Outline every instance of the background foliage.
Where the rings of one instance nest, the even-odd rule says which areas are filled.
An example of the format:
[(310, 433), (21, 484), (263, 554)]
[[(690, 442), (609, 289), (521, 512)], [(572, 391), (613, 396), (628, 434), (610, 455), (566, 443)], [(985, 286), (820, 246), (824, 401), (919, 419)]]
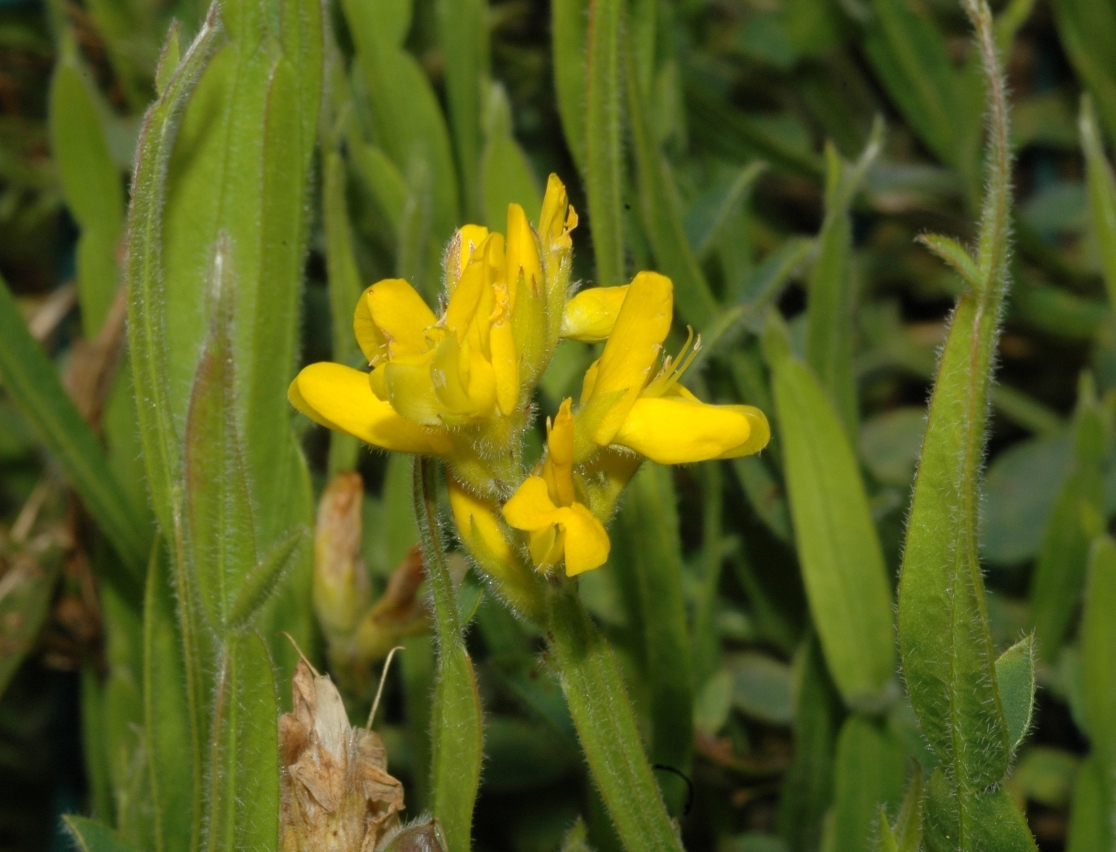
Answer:
[[(378, 643), (346, 645), (310, 607), (312, 505), (334, 473), (355, 468), (364, 476), (361, 550), (370, 608), (417, 540), (408, 460), (374, 455), (291, 414), (283, 394), (298, 362), (360, 360), (348, 320), (360, 289), (385, 276), (406, 277), (435, 302), (444, 242), (464, 220), (501, 228), (509, 201), (537, 217), (545, 175), (561, 174), (586, 225), (574, 233), (576, 278), (609, 286), (651, 267), (673, 277), (679, 318), (704, 338), (690, 381), (710, 399), (758, 404), (772, 420), (776, 436), (761, 456), (671, 470), (645, 465), (612, 525), (613, 559), (581, 582), (582, 598), (619, 657), (658, 782), (690, 850), (909, 849), (925, 801), (924, 849), (953, 849), (969, 822), (990, 831), (963, 848), (1032, 848), (1017, 806), (1041, 849), (1111, 849), (1116, 723), (1113, 677), (1116, 546), (1105, 533), (1116, 510), (1116, 188), (1109, 165), (1116, 126), (1116, 10), (1105, 0), (1011, 0), (992, 9), (1011, 103), (1011, 175), (985, 150), (986, 80), (965, 10), (946, 0), (381, 0), (225, 2), (219, 27), (196, 0), (54, 0), (0, 6), (0, 272), (0, 542), (0, 846), (67, 848), (61, 813), (94, 815), (139, 848), (270, 847), (276, 802), (243, 768), (274, 765), (274, 732), (297, 656), (281, 628), (340, 681), (353, 720), (366, 718), (383, 653), (406, 633), (377, 723), (414, 816), (430, 805), (432, 641), (420, 618)], [(538, 634), (517, 621), (469, 574), (456, 599), (484, 713), (484, 759), (473, 822), (474, 847), (493, 850), (618, 849)], [(594, 355), (591, 346), (567, 342), (544, 378), (538, 405), (552, 414)], [(126, 352), (123, 239), (130, 214)], [(75, 824), (88, 849), (115, 841)], [(995, 208), (1009, 176), (1015, 202)]]

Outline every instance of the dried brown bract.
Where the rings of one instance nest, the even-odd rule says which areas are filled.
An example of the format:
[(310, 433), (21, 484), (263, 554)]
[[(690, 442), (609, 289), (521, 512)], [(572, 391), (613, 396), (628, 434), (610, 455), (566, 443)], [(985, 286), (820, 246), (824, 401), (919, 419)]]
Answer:
[(404, 800), (402, 783), (387, 772), (387, 754), (380, 736), (370, 730), (350, 726), (340, 695), (328, 676), (318, 675), (304, 659), (299, 665), (292, 680), (293, 710), (279, 719), (280, 758), (282, 765), (281, 844), (282, 852), (375, 852), (384, 836), (397, 829)]

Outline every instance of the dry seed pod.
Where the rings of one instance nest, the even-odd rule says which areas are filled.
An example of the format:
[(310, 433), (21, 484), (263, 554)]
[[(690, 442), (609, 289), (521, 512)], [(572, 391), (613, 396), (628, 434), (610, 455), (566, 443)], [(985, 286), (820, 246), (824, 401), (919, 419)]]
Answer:
[(439, 823), (435, 818), (423, 816), (409, 825), (400, 828), (384, 836), (375, 852), (447, 852), (446, 842)]
[(305, 660), (300, 662), (292, 679), (293, 711), (279, 718), (280, 759), (282, 764), (282, 788), (280, 846), (283, 852), (375, 852), (384, 836), (398, 828), (398, 814), (404, 807), (403, 785), (387, 772), (387, 755), (381, 739), (374, 731), (350, 726), (340, 695), (328, 676), (318, 675)]

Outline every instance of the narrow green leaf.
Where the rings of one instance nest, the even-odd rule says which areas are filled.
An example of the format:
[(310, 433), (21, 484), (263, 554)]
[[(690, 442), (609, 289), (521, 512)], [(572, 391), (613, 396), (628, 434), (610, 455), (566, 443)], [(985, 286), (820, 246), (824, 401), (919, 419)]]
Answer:
[(135, 852), (135, 847), (119, 838), (109, 827), (98, 821), (75, 815), (65, 815), (63, 819), (74, 840), (76, 846), (82, 852)]
[(48, 107), (52, 154), (57, 165), (66, 202), (81, 231), (77, 251), (77, 275), (84, 333), (87, 338), (95, 337), (107, 315), (119, 283), (120, 273), (116, 258), (123, 226), (124, 198), (121, 177), (109, 151), (97, 106), (82, 69), (75, 56), (76, 49), (65, 49), (52, 79)]
[[(970, 797), (961, 803), (943, 768), (939, 767), (932, 776), (928, 785), (925, 809), (925, 845), (927, 852), (955, 852), (959, 849), (983, 852), (1035, 852), (1037, 848), (1025, 818), (1007, 791), (1002, 786)], [(965, 814), (966, 823), (958, 822), (958, 813)]]
[(304, 549), (310, 538), (309, 528), (301, 527), (294, 530), (285, 538), (276, 543), (244, 579), (236, 596), (229, 609), (228, 624), (230, 629), (239, 630), (248, 625), (274, 592), (284, 576), (299, 559), (300, 551)]
[(1074, 464), (1062, 483), (1048, 518), (1031, 583), (1030, 600), (1038, 651), (1045, 662), (1054, 663), (1068, 634), (1079, 605), (1081, 593), (1085, 580), (1090, 543), (1104, 528), (1102, 467), (1106, 450), (1105, 423), (1089, 379), (1084, 379), (1079, 392), (1079, 404), (1074, 426)]
[(437, 283), (435, 275), (427, 275), (436, 265), (436, 257), (432, 257), (430, 250), (433, 234), (433, 199), (432, 174), (426, 159), (413, 156), (409, 161), (406, 176), (407, 194), (400, 221), (397, 237), (396, 262), (396, 275), (412, 283), (415, 288), (426, 295), (429, 301), (434, 301)]
[(832, 832), (833, 847), (841, 850), (868, 849), (881, 808), (893, 808), (902, 798), (907, 756), (900, 742), (883, 725), (855, 713), (846, 719), (839, 736), (834, 771), (834, 802)]
[(163, 534), (173, 541), (175, 526), (173, 519), (179, 504), (174, 483), (180, 467), (180, 448), (170, 391), (167, 360), (166, 293), (163, 253), (164, 211), (169, 163), (183, 110), (218, 45), (219, 29), (218, 6), (214, 3), (205, 22), (161, 96), (146, 113), (138, 142), (128, 218), (128, 245), (125, 274), (129, 295), (129, 346), (138, 403), (137, 410), (148, 482), (155, 513)]
[(236, 418), (232, 315), (236, 294), (227, 244), (222, 235), (215, 249), (209, 290), (211, 325), (193, 384), (185, 430), (184, 480), (188, 522), (186, 552), (199, 600), (211, 628), (221, 633), (228, 628), (231, 609), (251, 568), (259, 562), (254, 502), (250, 491), (243, 444)]
[(675, 303), (683, 319), (693, 326), (701, 328), (709, 324), (717, 312), (717, 305), (687, 236), (677, 192), (669, 166), (659, 147), (643, 93), (640, 88), (636, 57), (630, 39), (625, 39), (624, 50), (625, 67), (624, 72), (628, 111), (636, 163), (639, 208), (645, 232), (651, 245), (658, 268), (673, 281), (676, 293)]
[(1051, 5), (1061, 44), (1081, 81), (1086, 86), (1094, 101), (1102, 123), (1110, 138), (1116, 138), (1116, 67), (1113, 63), (1110, 47), (1116, 40), (1116, 13), (1109, 4), (1092, 2), (1088, 0), (1059, 0)]
[(431, 766), (432, 808), (443, 829), (449, 849), (469, 850), (471, 842), (472, 816), (480, 778), (483, 739), (480, 701), (472, 664), (464, 645), (455, 594), (446, 559), (437, 514), (437, 494), (436, 461), (426, 458), (418, 458), (414, 469), (414, 507), (422, 536), (424, 559), (433, 593), (437, 631), (438, 659), (434, 698), (431, 710)]
[(802, 573), (812, 613), (831, 673), (846, 702), (853, 706), (867, 706), (878, 699), (895, 670), (891, 594), (881, 549), (855, 454), (830, 400), (809, 367), (791, 356), (781, 323), (772, 312), (764, 338), (765, 352), (773, 370), (773, 386), (778, 426), (784, 449), (788, 495)]
[(566, 582), (552, 591), (549, 597), (549, 644), (552, 662), (556, 669), (591, 772), (618, 834), (628, 852), (677, 852), (681, 849), (650, 766), (644, 754), (631, 704), (618, 663), (607, 643), (590, 620), (577, 595), (576, 584)]
[(554, 0), (551, 4), (552, 56), (557, 105), (567, 146), (579, 171), (584, 175), (587, 169), (585, 95), (587, 90), (586, 63), (589, 11), (589, 0)]
[(923, 234), (917, 239), (920, 242), (955, 270), (969, 286), (975, 288), (979, 286), (980, 274), (975, 262), (967, 251), (955, 240), (949, 237), (935, 234)]
[(620, 35), (623, 6), (621, 0), (589, 0), (588, 47), (585, 62), (586, 85), (584, 91), (585, 115), (585, 183), (588, 196), (589, 221), (596, 261), (598, 286), (613, 286), (627, 283), (623, 236), (623, 159), (621, 141), (621, 72)]
[(156, 96), (162, 96), (166, 89), (171, 79), (176, 72), (181, 61), (180, 28), (177, 20), (171, 22), (156, 69), (155, 80)]
[(897, 817), (894, 830), (898, 835), (897, 839), (899, 848), (898, 852), (920, 852), (923, 830), (923, 777), (921, 765), (912, 760), (913, 771)]
[(1010, 744), (1013, 751), (1017, 749), (1031, 729), (1036, 684), (1035, 679), (1034, 638), (1028, 636), (1001, 654), (995, 665), (997, 682), (999, 687)]
[(715, 244), (722, 236), (733, 213), (738, 211), (757, 180), (767, 169), (766, 163), (757, 162), (741, 168), (732, 180), (727, 180), (717, 188), (716, 194), (705, 193), (685, 214), (684, 225), (688, 240), (699, 259), (704, 260)]
[(779, 825), (781, 834), (786, 840), (791, 852), (811, 852), (819, 848), (823, 819), (832, 801), (833, 789), (833, 764), (841, 713), (840, 697), (830, 679), (816, 636), (809, 636), (799, 647), (794, 660), (795, 688), (795, 712), (793, 728), (795, 747), (795, 759), (787, 775), (780, 802)]
[(365, 144), (350, 145), (350, 155), (356, 172), (368, 189), (381, 212), (396, 231), (400, 228), (407, 203), (408, 193), (407, 183), (402, 173), (385, 153), (377, 146)]
[[(1104, 147), (1098, 127), (1092, 100), (1085, 95), (1082, 99), (1080, 129), (1086, 163), (1086, 177), (1090, 207), (1091, 222), (1101, 256), (1103, 273), (1111, 306), (1116, 306), (1116, 179), (1109, 164), (1104, 155)], [(1116, 137), (1116, 126), (1109, 131)]]
[[(965, 8), (973, 24), (988, 81), (989, 126), (988, 185), (981, 222), (976, 286), (959, 300), (940, 361), (915, 486), (900, 580), (899, 609), (900, 650), (910, 699), (923, 733), (944, 765), (931, 781), (932, 806), (927, 813), (928, 844), (932, 850), (947, 842), (952, 849), (1025, 848), (1034, 843), (1010, 800), (982, 792), (1001, 781), (1008, 767), (1012, 744), (998, 688), (982, 575), (977, 553), (980, 466), (984, 449), (993, 354), (1000, 308), (1007, 285), (1007, 245), (1010, 231), (1009, 156), (1006, 93), (996, 54), (991, 14), (984, 0), (966, 0)], [(1002, 835), (994, 847), (983, 845), (994, 822)]]
[[(362, 290), (362, 286), (353, 247), (353, 242), (346, 197), (346, 164), (337, 150), (331, 150), (324, 155), (322, 196), (323, 217), (326, 245), (326, 260), (332, 331), (332, 357), (335, 362), (356, 366), (360, 354), (352, 328), (353, 315)], [(351, 436), (336, 432), (330, 432), (329, 473), (331, 479), (338, 471), (355, 469), (360, 443)]]
[(861, 180), (879, 153), (882, 140), (882, 121), (877, 121), (870, 141), (856, 164), (850, 167), (843, 162), (831, 142), (826, 148), (827, 174), (826, 213), (818, 239), (819, 252), (809, 279), (806, 346), (806, 361), (819, 379), (838, 412), (849, 438), (855, 437), (859, 417), (856, 386), (853, 374), (852, 355), (854, 296), (852, 273), (852, 224), (849, 207)]
[(503, 232), (509, 203), (519, 203), (531, 218), (537, 219), (542, 203), (542, 196), (537, 179), (525, 154), (513, 135), (511, 110), (503, 86), (493, 82), (488, 91), (485, 120), (485, 145), (480, 169), (484, 218), (490, 229)]
[(481, 154), (481, 121), (484, 86), (490, 72), (490, 61), (488, 39), (487, 3), (483, 0), (438, 0), (435, 6), (439, 41), (446, 59), (445, 80), (450, 119), (466, 214), (472, 220), (482, 212), (478, 170)]
[(47, 448), (56, 458), (84, 505), (119, 555), (122, 574), (118, 579), (123, 587), (132, 589), (138, 599), (148, 546), (149, 536), (116, 479), (95, 436), (66, 393), (51, 362), (31, 335), (5, 282), (0, 278), (0, 376), (5, 390), (30, 422)]
[(206, 826), (206, 847), (209, 852), (275, 848), (278, 843), (280, 795), (277, 698), (273, 668), (265, 642), (255, 633), (246, 633), (232, 639), (228, 644), (218, 677), (218, 689), (214, 706)]
[(729, 104), (702, 80), (688, 77), (685, 81), (685, 98), (691, 129), (713, 153), (731, 161), (745, 163), (760, 158), (768, 162), (772, 168), (817, 180), (824, 177), (824, 164), (811, 152), (788, 146), (784, 140), (768, 129), (751, 120)]
[(144, 608), (143, 641), (143, 691), (147, 768), (154, 819), (154, 852), (184, 852), (195, 849), (201, 835), (203, 765), (204, 705), (206, 699), (194, 666), (188, 673), (185, 663), (187, 649), (192, 649), (197, 636), (188, 630), (179, 632), (175, 615), (175, 593), (167, 560), (160, 543), (153, 547), (151, 564), (148, 568)]
[(1112, 810), (1110, 786), (1107, 782), (1102, 762), (1095, 753), (1085, 760), (1076, 773), (1066, 841), (1066, 852), (1089, 852), (1112, 849)]
[(1116, 684), (1111, 676), (1111, 666), (1116, 650), (1116, 627), (1111, 616), (1116, 606), (1116, 542), (1107, 535), (1097, 538), (1093, 543), (1089, 557), (1084, 613), (1082, 617), (1080, 644), (1082, 676), (1087, 732), (1094, 748), (1095, 757), (1107, 777), (1111, 777), (1116, 766)]
[[(637, 608), (644, 675), (650, 694), (651, 741), (649, 751), (650, 760), (688, 775), (692, 756), (693, 730), (693, 691), (690, 661), (690, 646), (682, 578), (682, 562), (675, 494), (670, 470), (657, 465), (644, 465), (628, 485), (626, 498), (617, 518), (617, 572), (633, 593), (629, 606)], [(680, 813), (688, 791), (682, 779), (670, 775), (659, 780), (670, 809)]]
[(409, 25), (409, 11), (399, 30), (384, 26), (382, 4), (346, 0), (342, 5), (357, 51), (360, 70), (365, 76), (374, 122), (374, 142), (385, 151), (400, 170), (406, 171), (413, 157), (424, 161), (431, 176), (433, 236), (440, 243), (445, 243), (459, 223), (459, 195), (457, 175), (445, 121), (433, 87), (417, 60), (401, 46)]
[(897, 840), (888, 821), (888, 816), (884, 806), (879, 806), (877, 815), (878, 825), (875, 852), (899, 852)]
[(945, 163), (964, 170), (964, 136), (975, 136), (979, 129), (979, 111), (969, 116), (962, 108), (966, 101), (959, 90), (962, 84), (961, 75), (954, 68), (944, 38), (924, 12), (900, 0), (872, 0), (873, 17), (866, 27), (864, 49), (878, 77), (905, 118), (935, 155)]

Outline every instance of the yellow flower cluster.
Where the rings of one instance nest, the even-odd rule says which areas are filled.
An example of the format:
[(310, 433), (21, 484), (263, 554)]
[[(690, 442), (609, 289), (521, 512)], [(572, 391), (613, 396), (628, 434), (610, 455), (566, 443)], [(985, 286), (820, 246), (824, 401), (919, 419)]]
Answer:
[[(524, 558), (544, 572), (562, 564), (569, 576), (603, 565), (610, 549), (605, 526), (621, 490), (643, 457), (666, 465), (727, 458), (758, 452), (771, 434), (764, 414), (750, 405), (705, 405), (678, 382), (700, 344), (689, 340), (676, 360), (661, 353), (674, 316), (672, 281), (654, 272), (640, 272), (629, 285), (586, 289), (570, 298), (571, 235), (578, 221), (560, 179), (550, 176), (537, 231), (518, 204), (509, 206), (506, 236), (473, 224), (462, 227), (445, 252), (445, 308), (438, 317), (405, 280), (386, 279), (365, 290), (355, 313), (354, 330), (371, 372), (332, 363), (315, 363), (302, 370), (288, 390), (292, 405), (315, 421), (384, 449), (442, 457), (447, 464), (451, 506), (461, 539), (481, 566), (502, 584), (513, 604)], [(528, 474), (522, 463), (522, 437), (532, 418), (534, 389), (561, 338), (605, 343), (600, 356), (586, 372), (578, 405), (568, 398), (548, 426), (546, 453)]]

